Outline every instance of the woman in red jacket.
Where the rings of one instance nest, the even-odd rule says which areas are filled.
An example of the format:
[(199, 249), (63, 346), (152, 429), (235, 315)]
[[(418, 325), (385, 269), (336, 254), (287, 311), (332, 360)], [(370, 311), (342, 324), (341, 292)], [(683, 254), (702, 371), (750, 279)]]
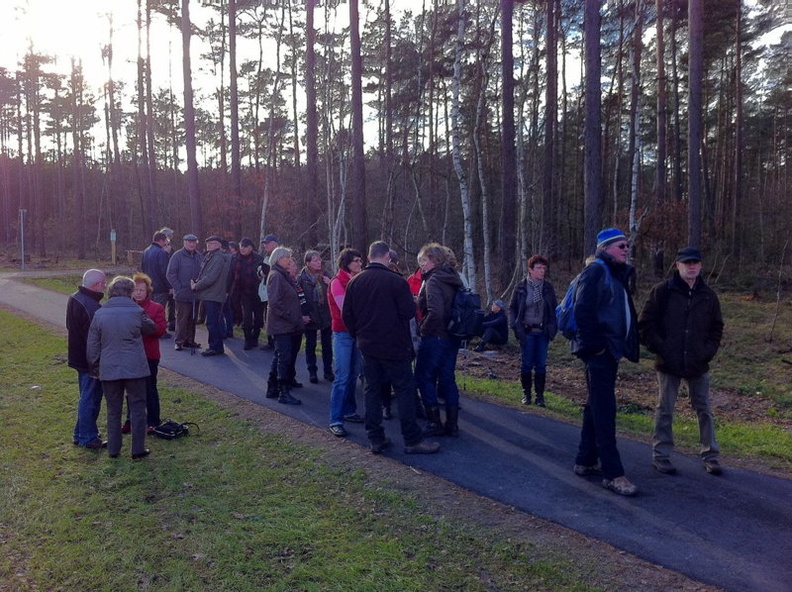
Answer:
[[(146, 391), (147, 421), (149, 433), (161, 423), (159, 395), (157, 385), (157, 376), (160, 357), (159, 339), (166, 332), (167, 326), (165, 311), (163, 306), (150, 299), (153, 291), (151, 278), (147, 275), (142, 273), (136, 273), (132, 278), (135, 284), (135, 288), (132, 295), (133, 299), (153, 321), (156, 327), (156, 332), (150, 335), (142, 335), (144, 347), (151, 375), (146, 378)], [(125, 433), (129, 432), (130, 422), (128, 418), (121, 430)]]

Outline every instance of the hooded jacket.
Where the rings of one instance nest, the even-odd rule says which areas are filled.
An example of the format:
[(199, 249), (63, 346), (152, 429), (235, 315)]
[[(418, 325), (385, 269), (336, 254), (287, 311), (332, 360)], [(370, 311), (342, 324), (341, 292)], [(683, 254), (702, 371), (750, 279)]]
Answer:
[(418, 296), (418, 305), (421, 315), (421, 322), (419, 330), (421, 336), (432, 336), (448, 338), (447, 326), (456, 292), (463, 287), (463, 282), (458, 273), (449, 264), (444, 264), (422, 274), (423, 284)]

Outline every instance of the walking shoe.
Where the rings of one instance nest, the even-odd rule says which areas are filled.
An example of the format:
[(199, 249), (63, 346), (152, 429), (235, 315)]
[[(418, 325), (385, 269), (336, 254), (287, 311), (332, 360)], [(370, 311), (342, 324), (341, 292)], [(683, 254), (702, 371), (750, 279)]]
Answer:
[(579, 476), (600, 475), (602, 474), (601, 464), (599, 460), (595, 465), (583, 465), (575, 464), (573, 470), (575, 474)]
[(129, 434), (131, 431), (131, 425), (129, 421), (128, 421), (123, 424), (122, 423), (121, 432), (123, 434)]
[(299, 382), (295, 379), (292, 379), (288, 386), (291, 388), (303, 388), (303, 383)]
[(362, 417), (360, 417), (356, 412), (355, 414), (347, 415), (343, 417), (343, 420), (347, 422), (354, 423), (363, 423), (364, 421)]
[(280, 394), (278, 398), (278, 402), (283, 404), (294, 405), (301, 405), (302, 401), (294, 397), (288, 392), (285, 392)]
[(403, 449), (405, 454), (431, 454), (439, 452), (440, 448), (440, 444), (436, 442), (428, 442), (423, 440), (411, 446), (407, 446)]
[(482, 352), (486, 349), (485, 348), (483, 344), (479, 344), (472, 350), (475, 352)]
[(529, 396), (523, 395), (521, 402), (524, 405), (530, 405), (531, 403), (531, 397)]
[(225, 352), (216, 350), (207, 349), (200, 354), (205, 357), (216, 356), (224, 355)]
[(624, 476), (621, 476), (614, 479), (605, 479), (601, 482), (603, 487), (623, 496), (635, 496), (638, 492), (638, 488), (633, 484)]
[(315, 373), (309, 376), (309, 382), (313, 384), (317, 384), (319, 382), (318, 377)]
[(151, 453), (149, 449), (144, 449), (144, 451), (140, 453), (132, 454), (131, 456), (133, 460), (136, 460), (141, 459), (147, 457)]
[(95, 439), (86, 444), (85, 448), (92, 450), (99, 450), (107, 447), (107, 442), (102, 440), (96, 437)]
[(343, 426), (344, 425), (329, 425), (329, 431), (334, 435), (338, 437), (343, 437), (347, 436), (347, 432)]
[(176, 352), (177, 351), (183, 351), (183, 345), (180, 344), (176, 344), (174, 348)]
[(385, 437), (381, 442), (377, 443), (370, 443), (370, 447), (372, 454), (381, 454), (384, 450), (390, 446), (392, 442), (389, 438)]
[(717, 459), (704, 459), (704, 467), (707, 473), (717, 476), (722, 475), (722, 468)]
[(327, 370), (324, 374), (324, 379), (327, 381), (331, 382), (335, 380), (335, 376), (333, 372), (327, 372)]
[(255, 344), (251, 342), (246, 342), (243, 347), (243, 350), (251, 350), (256, 348), (257, 344)]
[(192, 342), (185, 342), (183, 345), (188, 348), (201, 349), (201, 347), (202, 347), (200, 343)]
[(666, 458), (654, 458), (652, 462), (652, 466), (659, 472), (663, 474), (672, 475), (676, 474), (677, 470), (670, 461)]

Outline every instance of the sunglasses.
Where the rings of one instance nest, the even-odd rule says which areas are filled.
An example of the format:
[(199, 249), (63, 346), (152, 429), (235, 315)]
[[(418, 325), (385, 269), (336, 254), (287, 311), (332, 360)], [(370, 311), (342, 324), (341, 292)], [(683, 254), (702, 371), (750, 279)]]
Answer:
[(629, 246), (627, 243), (623, 243), (621, 244), (615, 245), (615, 247), (620, 249), (625, 250), (629, 248)]

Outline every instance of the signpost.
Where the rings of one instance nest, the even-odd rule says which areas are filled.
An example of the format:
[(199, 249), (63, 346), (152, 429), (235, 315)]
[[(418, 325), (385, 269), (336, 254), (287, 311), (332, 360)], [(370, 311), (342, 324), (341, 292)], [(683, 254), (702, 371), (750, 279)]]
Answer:
[(117, 234), (115, 229), (111, 229), (110, 235), (111, 247), (111, 256), (112, 264), (115, 265), (117, 264), (117, 255), (116, 246)]
[(26, 268), (25, 239), (24, 231), (26, 214), (26, 209), (20, 209), (19, 212), (20, 239), (21, 249), (21, 269), (23, 272)]

